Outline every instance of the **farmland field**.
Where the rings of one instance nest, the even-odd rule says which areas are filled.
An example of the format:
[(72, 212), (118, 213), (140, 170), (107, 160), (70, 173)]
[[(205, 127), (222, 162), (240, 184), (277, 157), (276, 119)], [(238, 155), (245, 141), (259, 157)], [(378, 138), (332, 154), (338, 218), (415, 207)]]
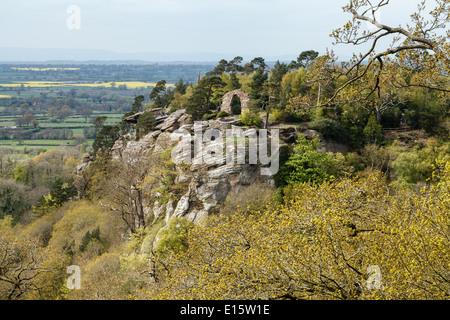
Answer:
[(200, 69), (205, 73), (213, 68), (213, 66), (201, 65), (162, 65), (154, 64), (148, 65), (94, 64), (7, 64), (0, 62), (0, 150), (3, 155), (9, 152), (19, 159), (27, 159), (27, 154), (35, 154), (64, 146), (84, 146), (89, 151), (97, 133), (94, 127), (94, 122), (97, 117), (106, 117), (103, 125), (116, 125), (121, 122), (124, 114), (130, 111), (135, 97), (139, 95), (144, 96), (143, 107), (150, 106), (149, 94), (160, 80), (166, 80), (166, 92), (172, 91), (178, 81), (197, 81)]

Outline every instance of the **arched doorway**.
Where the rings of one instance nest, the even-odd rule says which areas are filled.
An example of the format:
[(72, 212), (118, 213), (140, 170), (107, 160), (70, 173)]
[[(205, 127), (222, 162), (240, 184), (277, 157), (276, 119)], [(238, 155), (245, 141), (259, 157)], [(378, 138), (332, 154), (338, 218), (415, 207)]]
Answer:
[[(239, 90), (230, 91), (224, 95), (222, 101), (221, 110), (227, 112), (229, 115), (240, 114), (245, 110), (247, 110), (250, 99), (249, 95), (243, 91), (239, 89)], [(234, 111), (233, 109), (234, 106)]]
[(240, 115), (242, 111), (242, 106), (240, 98), (236, 95), (234, 95), (231, 102), (231, 109), (232, 115)]

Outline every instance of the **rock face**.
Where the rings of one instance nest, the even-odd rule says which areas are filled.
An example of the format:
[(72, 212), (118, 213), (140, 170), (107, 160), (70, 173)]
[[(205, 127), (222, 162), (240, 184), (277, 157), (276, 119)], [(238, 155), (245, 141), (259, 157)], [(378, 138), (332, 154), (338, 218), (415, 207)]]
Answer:
[[(267, 163), (262, 164), (250, 161), (250, 154), (260, 154), (261, 150), (252, 149), (247, 145), (249, 137), (259, 137), (261, 131), (254, 127), (248, 128), (235, 126), (237, 119), (223, 119), (204, 121), (199, 121), (194, 124), (184, 108), (173, 113), (168, 117), (151, 132), (138, 140), (132, 135), (123, 136), (115, 142), (110, 151), (112, 159), (132, 165), (140, 159), (172, 149), (172, 160), (175, 164), (177, 174), (174, 181), (175, 185), (187, 186), (182, 195), (165, 197), (164, 201), (155, 201), (151, 207), (144, 208), (145, 215), (157, 218), (164, 214), (166, 222), (172, 217), (184, 217), (194, 222), (200, 222), (207, 216), (217, 211), (230, 193), (239, 193), (242, 188), (257, 182), (270, 185), (274, 184), (273, 176), (262, 174), (263, 169), (268, 167)], [(304, 130), (299, 132), (294, 128), (282, 128), (279, 134), (280, 142), (290, 145), (296, 142), (299, 134), (303, 135), (309, 140), (320, 138), (320, 134), (313, 130)], [(240, 138), (241, 144), (237, 140), (233, 142), (234, 149), (230, 152), (225, 134), (228, 130), (240, 130), (244, 138)], [(75, 178), (83, 179), (83, 173), (90, 165), (92, 160), (91, 156), (86, 156), (74, 172)], [(321, 141), (318, 148), (323, 152), (328, 151), (329, 147), (325, 141)], [(196, 138), (200, 132), (201, 149), (196, 149)], [(237, 92), (230, 92), (231, 96)]]
[[(201, 221), (207, 216), (218, 210), (220, 206), (230, 193), (237, 193), (244, 187), (256, 182), (273, 184), (273, 177), (261, 175), (261, 164), (237, 164), (237, 159), (234, 163), (226, 162), (227, 150), (226, 139), (221, 138), (217, 132), (223, 132), (234, 127), (233, 122), (224, 122), (220, 120), (203, 121), (192, 124), (184, 109), (173, 113), (152, 132), (138, 140), (125, 136), (116, 141), (110, 152), (113, 159), (131, 163), (135, 160), (156, 152), (162, 152), (171, 148), (176, 148), (179, 152), (172, 152), (172, 158), (176, 166), (177, 175), (174, 181), (176, 185), (187, 185), (187, 189), (181, 197), (169, 196), (169, 200), (155, 202), (151, 207), (143, 208), (147, 215), (152, 215), (156, 218), (164, 214), (166, 222), (172, 217), (184, 217), (196, 223)], [(202, 149), (196, 153), (194, 147), (194, 133), (201, 133)], [(75, 170), (75, 175), (80, 174), (90, 163), (85, 162)], [(221, 157), (213, 152), (218, 148), (224, 151)], [(211, 161), (200, 161), (208, 158)], [(256, 129), (246, 129), (249, 132)], [(188, 161), (181, 162), (180, 158)]]

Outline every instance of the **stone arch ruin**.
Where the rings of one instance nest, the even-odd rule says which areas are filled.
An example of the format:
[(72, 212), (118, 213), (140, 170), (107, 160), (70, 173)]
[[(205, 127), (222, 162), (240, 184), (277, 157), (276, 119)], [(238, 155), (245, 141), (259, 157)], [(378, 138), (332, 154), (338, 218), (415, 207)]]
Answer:
[(236, 96), (240, 99), (241, 105), (241, 113), (245, 110), (246, 110), (250, 109), (248, 105), (250, 101), (250, 98), (248, 94), (247, 94), (243, 91), (239, 89), (237, 90), (231, 91), (227, 93), (223, 96), (222, 105), (220, 106), (220, 110), (226, 112), (230, 115), (232, 115), (232, 102), (234, 97)]

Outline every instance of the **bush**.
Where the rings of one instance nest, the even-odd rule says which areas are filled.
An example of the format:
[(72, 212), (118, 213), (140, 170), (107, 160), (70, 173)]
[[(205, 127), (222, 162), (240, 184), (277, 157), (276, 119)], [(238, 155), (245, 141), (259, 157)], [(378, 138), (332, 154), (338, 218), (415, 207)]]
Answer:
[(159, 240), (155, 246), (155, 252), (160, 255), (163, 255), (169, 252), (180, 252), (185, 250), (187, 245), (186, 240), (188, 231), (193, 227), (193, 223), (186, 219), (182, 218), (173, 218), (168, 222), (167, 227), (162, 229), (158, 232), (157, 236)]
[(22, 184), (12, 180), (0, 179), (0, 220), (6, 216), (11, 216), (14, 220), (14, 222), (17, 222), (22, 214), (26, 211), (31, 208), (29, 197), (29, 191), (26, 186)]
[(383, 138), (382, 127), (378, 122), (375, 115), (372, 114), (369, 118), (368, 122), (363, 131), (367, 142), (370, 143), (376, 143), (380, 142)]
[(211, 120), (216, 118), (216, 114), (214, 113), (207, 113), (202, 116), (202, 120)]
[(394, 171), (400, 179), (408, 184), (415, 184), (418, 182), (424, 182), (431, 178), (434, 169), (439, 161), (450, 161), (450, 151), (449, 145), (438, 146), (435, 140), (429, 140), (428, 145), (421, 149), (417, 147), (407, 152), (402, 152), (392, 164)]
[(245, 214), (250, 214), (251, 212), (262, 211), (266, 209), (266, 205), (268, 204), (272, 197), (274, 190), (267, 185), (263, 184), (254, 184), (239, 190), (239, 193), (231, 193), (228, 195), (220, 209), (220, 215), (230, 216), (238, 212)]
[(314, 184), (320, 184), (325, 181), (330, 179), (338, 174), (337, 164), (334, 158), (327, 154), (319, 152), (317, 148), (317, 141), (308, 141), (304, 136), (300, 136), (298, 143), (294, 148), (294, 152), (280, 169), (279, 174), (280, 180), (286, 184), (295, 184), (307, 182)]
[(429, 133), (434, 134), (438, 132), (441, 127), (440, 124), (444, 117), (448, 112), (448, 107), (443, 106), (424, 103), (410, 103), (405, 113), (405, 118), (407, 122), (412, 128), (417, 129), (422, 129)]
[(243, 126), (255, 126), (259, 127), (261, 124), (261, 120), (260, 116), (256, 113), (252, 112), (248, 110), (244, 110), (242, 114), (240, 116), (240, 121)]
[(325, 118), (326, 119), (321, 119), (313, 121), (310, 125), (311, 129), (315, 130), (322, 134), (325, 139), (331, 139), (337, 141), (347, 141), (347, 135), (345, 130), (342, 124), (336, 120)]
[(216, 118), (221, 118), (229, 116), (229, 115), (228, 113), (224, 111), (221, 111), (217, 113)]

